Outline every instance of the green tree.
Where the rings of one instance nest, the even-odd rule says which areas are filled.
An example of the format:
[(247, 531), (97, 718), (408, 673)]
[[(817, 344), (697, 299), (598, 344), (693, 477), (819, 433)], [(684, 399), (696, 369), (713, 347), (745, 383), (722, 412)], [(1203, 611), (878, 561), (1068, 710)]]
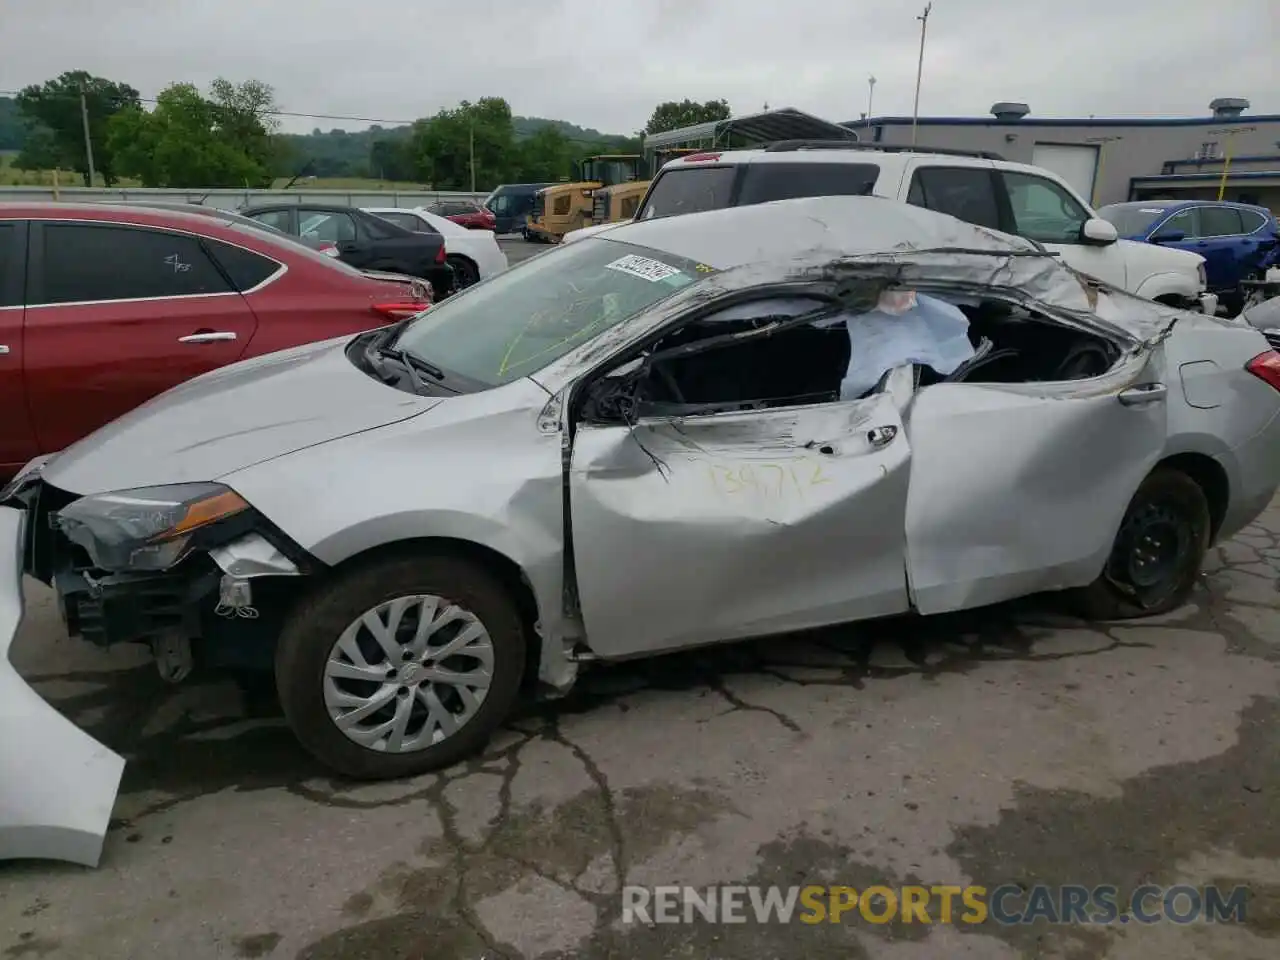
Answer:
[(729, 103), (725, 99), (707, 101), (702, 103), (686, 99), (680, 102), (670, 101), (659, 104), (654, 110), (645, 128), (645, 133), (654, 134), (700, 123), (730, 119)]
[(55, 169), (62, 165), (62, 156), (54, 133), (43, 125), (36, 125), (29, 128), (26, 133), (22, 149), (12, 164), (19, 169), (34, 171)]
[(277, 108), (272, 87), (257, 80), (248, 80), (238, 84), (219, 77), (210, 84), (209, 99), (212, 105), (214, 121), (219, 137), (265, 169), (270, 169), (276, 156), (272, 135), (278, 130), (279, 123), (275, 115)]
[(8, 151), (13, 150), (20, 150), (24, 145), (27, 132), (21, 113), (14, 99), (7, 97), (0, 97), (0, 150)]
[(374, 178), (393, 181), (410, 181), (414, 179), (415, 173), (411, 144), (407, 138), (397, 137), (386, 137), (374, 141), (370, 147), (369, 156), (369, 166)]
[(108, 186), (117, 180), (115, 157), (106, 136), (109, 120), (122, 111), (139, 108), (139, 92), (129, 85), (94, 76), (85, 71), (69, 71), (46, 83), (25, 87), (17, 96), (18, 106), (31, 129), (45, 128), (50, 134), (37, 145), (40, 149), (23, 158), (24, 165), (39, 159), (55, 159), (54, 165), (80, 171), (86, 183), (90, 187), (81, 108), (82, 92), (88, 116), (95, 166)]
[(121, 112), (112, 119), (106, 141), (116, 155), (121, 172), (137, 176), (147, 187), (223, 187), (260, 186), (270, 184), (270, 151), (265, 158), (258, 154), (259, 137), (248, 130), (236, 128), (224, 102), (204, 97), (193, 84), (171, 84), (159, 96), (154, 110), (148, 112), (136, 107)]
[(463, 101), (456, 109), (439, 111), (432, 119), (415, 122), (409, 149), (417, 180), (431, 183), (437, 189), (469, 190), (473, 179), (471, 160), (474, 154), (474, 182), (477, 189), (488, 189), (507, 178), (515, 165), (515, 144), (511, 111), (504, 98), (485, 97), (474, 103)]

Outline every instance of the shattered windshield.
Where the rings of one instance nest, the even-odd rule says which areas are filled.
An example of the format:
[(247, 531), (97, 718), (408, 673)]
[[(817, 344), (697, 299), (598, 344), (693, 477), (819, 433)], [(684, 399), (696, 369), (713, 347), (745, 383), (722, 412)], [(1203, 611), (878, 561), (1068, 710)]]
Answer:
[(394, 346), (430, 363), (493, 387), (530, 375), (605, 330), (714, 272), (710, 266), (653, 249), (592, 237), (532, 259), (433, 307), (403, 331)]
[(1100, 217), (1113, 224), (1122, 238), (1145, 235), (1151, 227), (1168, 213), (1168, 208), (1138, 202), (1136, 203), (1119, 203), (1102, 207), (1098, 212)]

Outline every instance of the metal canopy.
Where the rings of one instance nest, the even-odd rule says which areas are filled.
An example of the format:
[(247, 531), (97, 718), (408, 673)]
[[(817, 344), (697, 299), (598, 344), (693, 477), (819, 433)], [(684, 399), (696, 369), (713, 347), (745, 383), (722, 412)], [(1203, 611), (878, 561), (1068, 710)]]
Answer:
[(712, 121), (645, 136), (644, 147), (646, 152), (675, 146), (746, 147), (782, 140), (858, 140), (858, 134), (848, 128), (789, 107), (718, 121)]

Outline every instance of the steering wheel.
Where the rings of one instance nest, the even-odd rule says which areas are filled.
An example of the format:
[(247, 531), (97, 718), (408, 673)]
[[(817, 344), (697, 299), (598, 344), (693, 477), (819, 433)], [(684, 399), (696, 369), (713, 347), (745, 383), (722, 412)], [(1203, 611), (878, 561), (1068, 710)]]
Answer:
[(1053, 374), (1056, 380), (1071, 380), (1084, 379), (1101, 375), (1110, 367), (1110, 358), (1107, 352), (1099, 345), (1092, 343), (1080, 343), (1069, 350), (1066, 357)]

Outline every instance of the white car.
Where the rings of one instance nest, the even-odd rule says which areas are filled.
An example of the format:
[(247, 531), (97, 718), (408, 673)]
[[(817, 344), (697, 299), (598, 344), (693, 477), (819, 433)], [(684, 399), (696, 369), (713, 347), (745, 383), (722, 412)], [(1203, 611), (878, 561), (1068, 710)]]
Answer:
[(447, 260), (454, 270), (457, 289), (462, 289), (507, 269), (509, 265), (507, 257), (490, 231), (469, 230), (423, 208), (365, 207), (364, 211), (407, 229), (417, 232), (435, 233), (444, 236)]
[[(823, 141), (785, 141), (759, 148), (693, 154), (667, 162), (657, 175), (634, 218), (642, 220), (799, 197), (841, 195), (873, 195), (932, 209), (971, 223), (1037, 241), (1079, 271), (1150, 300), (1215, 314), (1218, 297), (1207, 293), (1203, 257), (1187, 251), (1118, 239), (1116, 228), (1103, 219), (1060, 177), (1039, 167), (1006, 161), (992, 154), (881, 149), (872, 144), (834, 144)], [(618, 224), (604, 224), (572, 231), (563, 241), (574, 242), (604, 233)]]

